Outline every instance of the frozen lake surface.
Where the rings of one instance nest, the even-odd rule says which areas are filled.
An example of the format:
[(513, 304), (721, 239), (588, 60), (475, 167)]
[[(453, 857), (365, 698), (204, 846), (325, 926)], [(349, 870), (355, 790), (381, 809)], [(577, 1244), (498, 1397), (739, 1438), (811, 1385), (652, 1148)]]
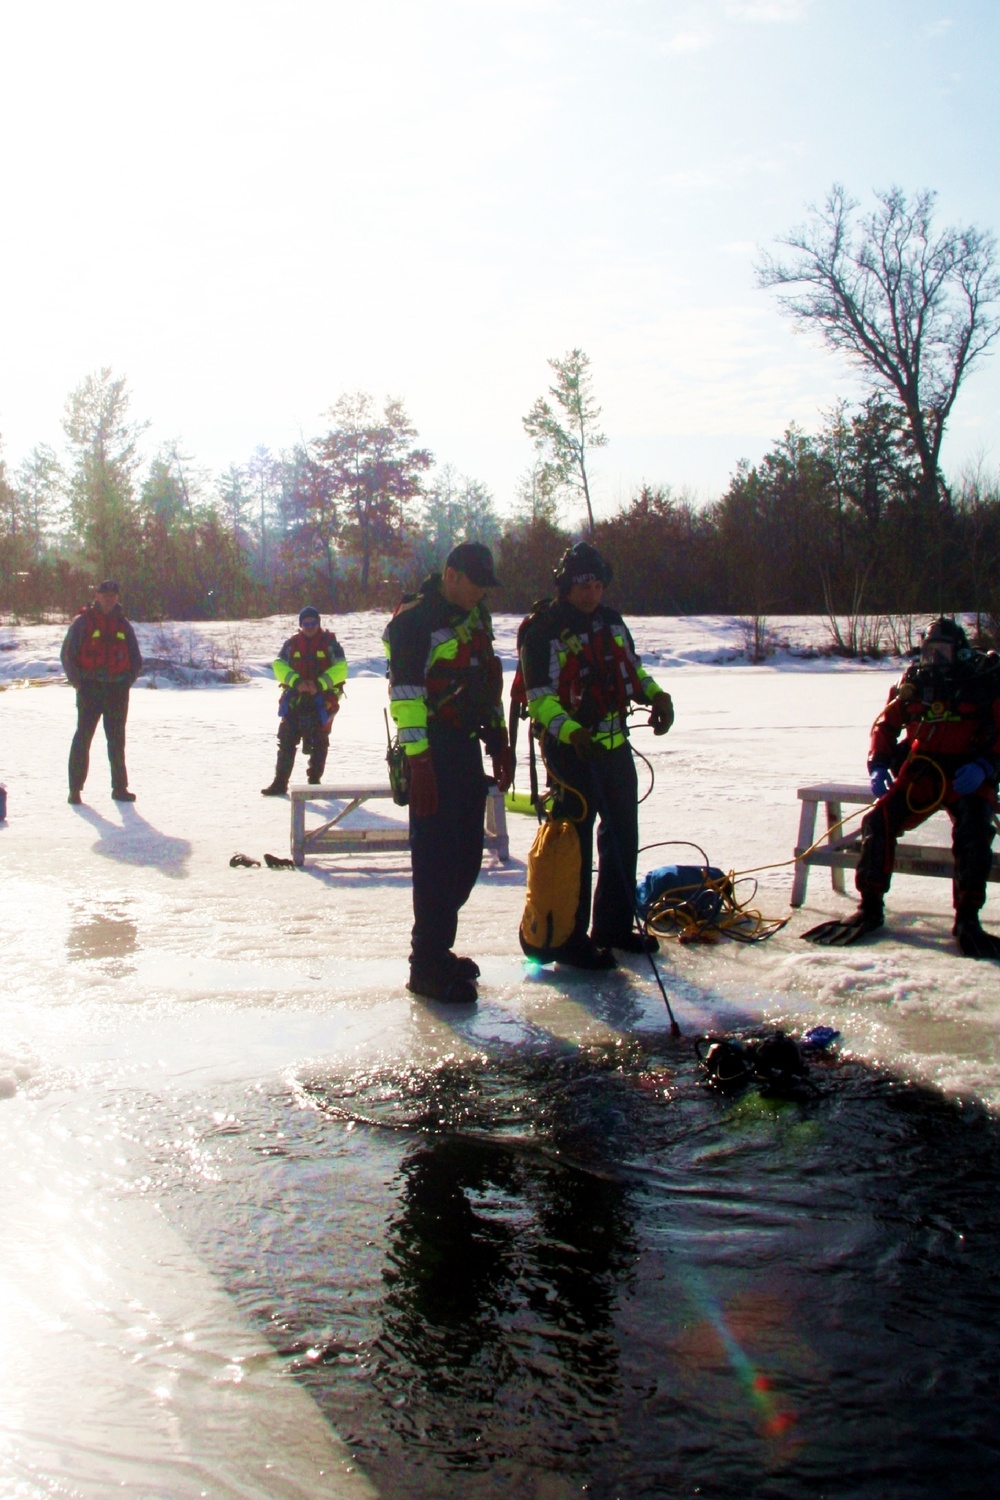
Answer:
[[(288, 803), (258, 796), (273, 771), (276, 689), (266, 669), (292, 622), (273, 621), (139, 628), (143, 649), (161, 665), (132, 692), (128, 761), (136, 805), (113, 804), (99, 737), (82, 808), (64, 803), (74, 697), (57, 672), (63, 625), (0, 629), (0, 743), (10, 814), (0, 833), (6, 947), (0, 1006), (0, 1152), (3, 1158), (0, 1473), (10, 1495), (522, 1495), (708, 1493), (897, 1495), (970, 1493), (995, 1454), (985, 1418), (998, 1372), (978, 1337), (995, 1323), (999, 966), (960, 960), (950, 935), (950, 888), (940, 880), (897, 879), (882, 940), (839, 953), (801, 944), (804, 928), (848, 906), (814, 870), (806, 907), (766, 946), (667, 947), (661, 967), (685, 1040), (669, 1040), (660, 993), (637, 960), (596, 981), (525, 969), (516, 939), (532, 820), (510, 817), (513, 861), (487, 866), (460, 924), (460, 948), (482, 962), (481, 1004), (460, 1017), (414, 1003), (404, 990), (410, 914), (406, 855), (322, 857), (293, 872), (229, 868), (232, 852), (288, 854)], [(642, 809), (644, 843), (692, 839), (724, 870), (788, 861), (798, 823), (797, 785), (863, 778), (867, 732), (899, 665), (854, 666), (783, 652), (771, 666), (738, 665), (733, 621), (636, 621), (637, 645), (676, 699), (677, 724), (666, 740), (635, 731), (656, 781)], [(821, 1067), (821, 1098), (791, 1105), (721, 1101), (698, 1084), (690, 1039), (703, 1032), (781, 1024), (797, 1032), (820, 1021), (841, 1030), (840, 1056)], [(335, 729), (326, 780), (384, 779), (380, 615), (334, 618), (352, 670)], [(756, 904), (769, 916), (787, 915), (791, 868), (762, 870)], [(815, 621), (779, 622), (797, 648), (822, 639)], [(235, 656), (252, 675), (245, 686), (208, 686)], [(650, 848), (640, 868), (690, 857), (685, 849)], [(500, 617), (497, 641), (511, 663), (515, 619)]]

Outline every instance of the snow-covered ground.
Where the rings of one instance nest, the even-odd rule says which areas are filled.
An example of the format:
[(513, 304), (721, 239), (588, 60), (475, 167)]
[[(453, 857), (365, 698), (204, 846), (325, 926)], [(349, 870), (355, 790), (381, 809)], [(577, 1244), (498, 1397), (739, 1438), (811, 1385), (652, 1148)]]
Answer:
[[(66, 760), (74, 719), (73, 695), (57, 666), (64, 626), (0, 627), (0, 778), (8, 788), (8, 821), (0, 826), (5, 961), (0, 986), (0, 1381), (0, 1471), (17, 1475), (18, 1495), (50, 1494), (53, 1474), (76, 1474), (64, 1494), (368, 1494), (304, 1396), (274, 1376), (269, 1350), (239, 1322), (144, 1190), (164, 1156), (198, 1150), (192, 1099), (206, 1111), (235, 1082), (252, 1085), (372, 1058), (413, 1058), (546, 1034), (572, 1041), (664, 1027), (661, 996), (639, 960), (601, 979), (527, 971), (516, 940), (532, 819), (510, 816), (511, 863), (488, 862), (460, 924), (459, 947), (482, 962), (481, 1001), (474, 1015), (449, 1018), (413, 1002), (403, 989), (411, 912), (406, 855), (318, 857), (296, 872), (229, 868), (233, 852), (288, 854), (289, 804), (258, 795), (273, 773), (276, 691), (267, 667), (292, 625), (291, 620), (138, 627), (143, 651), (161, 664), (133, 690), (127, 743), (134, 806), (113, 803), (99, 730), (82, 808), (66, 806)], [(724, 870), (761, 870), (757, 904), (767, 916), (787, 915), (801, 784), (863, 780), (867, 733), (900, 663), (859, 665), (801, 654), (825, 639), (821, 621), (776, 621), (791, 646), (763, 667), (741, 664), (736, 622), (710, 618), (634, 620), (642, 657), (675, 697), (676, 725), (666, 739), (635, 731), (656, 781), (642, 808), (643, 843), (694, 840)], [(814, 869), (805, 906), (768, 944), (666, 947), (660, 965), (681, 1027), (688, 1036), (750, 1019), (836, 1026), (856, 1055), (954, 1092), (1000, 1104), (1000, 966), (961, 960), (950, 936), (950, 887), (943, 880), (898, 878), (889, 899), (889, 927), (882, 939), (841, 952), (803, 945), (800, 934), (824, 915), (852, 909)], [(360, 614), (332, 620), (351, 662), (347, 696), (335, 727), (326, 780), (384, 780), (382, 616)], [(148, 1138), (142, 1122), (168, 1098), (185, 1124), (173, 1142)], [(663, 847), (642, 854), (639, 869), (691, 858), (692, 850)], [(96, 1441), (92, 1408), (114, 1392), (115, 1418)], [(498, 646), (511, 667), (516, 618), (498, 618)], [(245, 684), (221, 685), (221, 672), (235, 663), (251, 675)], [(927, 841), (948, 842), (947, 820), (933, 819)], [(996, 927), (998, 899), (992, 886), (984, 920)], [(157, 1464), (171, 1477), (149, 1488)]]

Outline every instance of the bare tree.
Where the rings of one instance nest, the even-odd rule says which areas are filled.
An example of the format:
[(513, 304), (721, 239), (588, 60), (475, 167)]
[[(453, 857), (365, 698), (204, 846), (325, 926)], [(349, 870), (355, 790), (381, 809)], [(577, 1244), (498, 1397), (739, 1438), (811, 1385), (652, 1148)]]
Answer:
[(822, 208), (812, 207), (810, 219), (778, 242), (795, 253), (788, 261), (763, 254), (757, 268), (759, 284), (765, 288), (802, 287), (801, 291), (781, 297), (783, 307), (797, 324), (807, 329), (818, 327), (826, 343), (860, 365), (874, 387), (891, 390), (901, 403), (921, 469), (923, 500), (932, 501), (940, 495), (940, 453), (945, 427), (964, 377), (1000, 332), (1000, 316), (990, 308), (1000, 296), (995, 237), (973, 227), (932, 231), (934, 192), (917, 192), (911, 201), (898, 187), (877, 193), (875, 210), (856, 220), (857, 203), (835, 184)]
[(586, 457), (590, 450), (607, 446), (607, 436), (595, 429), (602, 412), (592, 399), (589, 357), (580, 349), (573, 349), (562, 359), (550, 359), (548, 363), (556, 376), (556, 381), (549, 389), (558, 411), (543, 397), (538, 398), (529, 413), (522, 420), (526, 433), (533, 439), (541, 464), (542, 491), (562, 488), (581, 493), (585, 501), (590, 535), (594, 530), (594, 519)]

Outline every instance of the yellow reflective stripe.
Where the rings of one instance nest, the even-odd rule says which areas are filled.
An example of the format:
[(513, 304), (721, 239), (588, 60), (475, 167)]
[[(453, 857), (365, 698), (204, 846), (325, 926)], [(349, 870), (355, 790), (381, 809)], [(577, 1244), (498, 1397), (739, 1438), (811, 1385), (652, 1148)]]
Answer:
[(438, 661), (455, 659), (458, 653), (459, 645), (459, 640), (453, 633), (449, 633), (449, 638), (443, 640), (436, 645), (432, 646), (428, 659), (428, 666)]
[(280, 657), (272, 663), (272, 670), (276, 679), (285, 686), (293, 686), (295, 682), (300, 681), (300, 674)]
[(428, 717), (426, 699), (416, 700), (392, 701), (390, 707), (391, 715), (398, 729), (407, 728), (417, 726), (426, 727)]

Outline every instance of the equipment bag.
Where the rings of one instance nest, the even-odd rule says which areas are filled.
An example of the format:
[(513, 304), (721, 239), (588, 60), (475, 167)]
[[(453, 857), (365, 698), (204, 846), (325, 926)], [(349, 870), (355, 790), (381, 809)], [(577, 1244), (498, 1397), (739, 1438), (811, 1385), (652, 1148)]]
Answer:
[(521, 946), (526, 955), (542, 963), (550, 962), (573, 934), (580, 897), (581, 851), (577, 828), (572, 821), (548, 818), (541, 824), (528, 857), (526, 900), (519, 933)]
[(712, 866), (672, 865), (658, 867), (648, 872), (637, 884), (636, 893), (637, 907), (640, 917), (645, 918), (655, 902), (658, 907), (689, 907), (701, 921), (714, 921), (719, 914), (729, 883), (722, 870)]

